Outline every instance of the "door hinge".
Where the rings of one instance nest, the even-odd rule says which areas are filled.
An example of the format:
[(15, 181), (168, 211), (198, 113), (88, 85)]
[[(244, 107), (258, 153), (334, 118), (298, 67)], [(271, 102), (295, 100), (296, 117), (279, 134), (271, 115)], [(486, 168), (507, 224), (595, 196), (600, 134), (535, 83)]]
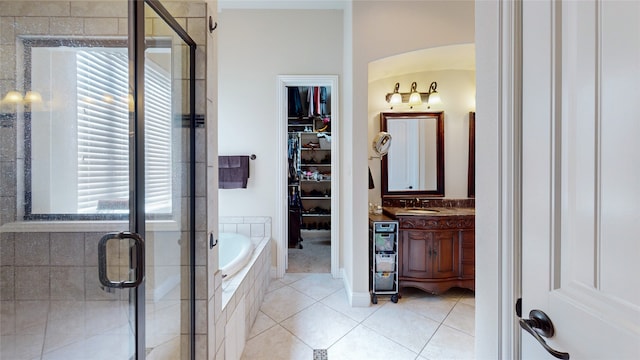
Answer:
[(523, 317), (522, 316), (522, 298), (518, 298), (520, 299), (517, 299), (515, 306), (516, 313), (519, 318)]

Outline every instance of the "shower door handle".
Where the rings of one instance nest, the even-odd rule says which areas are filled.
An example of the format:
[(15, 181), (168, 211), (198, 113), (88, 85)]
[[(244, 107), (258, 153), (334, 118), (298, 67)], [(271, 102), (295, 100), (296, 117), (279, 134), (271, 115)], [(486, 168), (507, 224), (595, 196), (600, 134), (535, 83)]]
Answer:
[[(110, 288), (134, 288), (139, 286), (144, 279), (145, 273), (145, 251), (144, 240), (139, 234), (128, 232), (120, 232), (118, 233), (108, 233), (101, 238), (98, 244), (99, 282), (105, 287)], [(122, 281), (113, 281), (109, 279), (107, 271), (107, 243), (112, 240), (122, 240), (127, 239), (133, 240), (133, 245), (129, 249), (129, 267), (133, 272), (134, 276), (133, 279)]]

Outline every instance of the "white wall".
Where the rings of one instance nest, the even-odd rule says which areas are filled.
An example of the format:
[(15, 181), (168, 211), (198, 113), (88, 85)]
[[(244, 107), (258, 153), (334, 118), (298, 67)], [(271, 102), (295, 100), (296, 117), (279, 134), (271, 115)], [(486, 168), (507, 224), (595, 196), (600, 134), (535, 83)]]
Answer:
[[(369, 83), (369, 140), (368, 153), (371, 157), (376, 155), (370, 145), (374, 137), (380, 130), (379, 112), (407, 111), (445, 111), (445, 198), (467, 198), (468, 135), (469, 135), (468, 125), (469, 111), (475, 111), (475, 71), (465, 70), (441, 70), (406, 74), (373, 81)], [(410, 86), (413, 81), (417, 82), (419, 92), (426, 92), (431, 82), (436, 81), (438, 85), (437, 89), (442, 99), (442, 103), (432, 106), (429, 110), (425, 104), (415, 107), (411, 110), (407, 104), (397, 105), (392, 110), (385, 100), (385, 95), (393, 90), (395, 83), (400, 82), (400, 92), (409, 92)], [(381, 202), (380, 160), (376, 158), (368, 161), (376, 187), (369, 191), (369, 202)]]
[[(276, 80), (278, 75), (342, 75), (343, 27), (343, 15), (341, 10), (254, 10), (222, 9), (218, 16), (219, 29), (218, 60), (218, 103), (219, 155), (256, 154), (257, 159), (250, 162), (250, 178), (246, 189), (229, 189), (219, 190), (219, 216), (267, 216), (277, 219), (276, 204), (279, 199), (275, 198), (278, 187), (276, 172), (277, 157), (286, 156), (277, 153), (278, 123), (278, 112)], [(273, 239), (278, 242), (284, 235), (274, 231)]]

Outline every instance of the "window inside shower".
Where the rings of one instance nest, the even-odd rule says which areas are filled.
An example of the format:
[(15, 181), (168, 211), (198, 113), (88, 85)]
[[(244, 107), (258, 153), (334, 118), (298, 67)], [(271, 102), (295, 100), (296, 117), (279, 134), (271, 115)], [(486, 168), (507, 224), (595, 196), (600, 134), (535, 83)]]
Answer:
[[(89, 43), (43, 41), (25, 43), (26, 69), (25, 76), (32, 95), (25, 117), (25, 219), (119, 218), (129, 213), (129, 138), (130, 130), (128, 56), (125, 42), (96, 40)], [(171, 49), (158, 47), (149, 51), (145, 67), (145, 86), (148, 90), (145, 96), (145, 122), (146, 212), (152, 216), (170, 215), (172, 211), (172, 146), (171, 73)]]

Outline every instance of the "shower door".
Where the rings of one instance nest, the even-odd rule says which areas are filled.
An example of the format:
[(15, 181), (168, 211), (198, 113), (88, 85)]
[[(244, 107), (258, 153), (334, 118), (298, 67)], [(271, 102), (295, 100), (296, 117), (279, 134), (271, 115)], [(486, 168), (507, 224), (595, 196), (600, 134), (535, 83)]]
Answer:
[(194, 355), (194, 185), (194, 43), (157, 0), (117, 0), (86, 2), (42, 1), (26, 7), (22, 1), (0, 1), (1, 54), (10, 61), (0, 63), (0, 337), (0, 359), (192, 359)]
[[(194, 281), (193, 254), (195, 220), (194, 215), (194, 175), (193, 158), (195, 153), (194, 132), (194, 99), (195, 43), (158, 1), (129, 1), (129, 40), (128, 44), (130, 89), (129, 116), (129, 231), (111, 233), (103, 236), (99, 245), (100, 281), (106, 287), (120, 288), (130, 285), (128, 322), (130, 326), (136, 359), (155, 358), (189, 359), (194, 357)], [(105, 244), (113, 241), (129, 255), (127, 265), (122, 269), (124, 255), (120, 254), (111, 263)], [(110, 264), (121, 267), (115, 273), (121, 277), (115, 281), (107, 275)]]

